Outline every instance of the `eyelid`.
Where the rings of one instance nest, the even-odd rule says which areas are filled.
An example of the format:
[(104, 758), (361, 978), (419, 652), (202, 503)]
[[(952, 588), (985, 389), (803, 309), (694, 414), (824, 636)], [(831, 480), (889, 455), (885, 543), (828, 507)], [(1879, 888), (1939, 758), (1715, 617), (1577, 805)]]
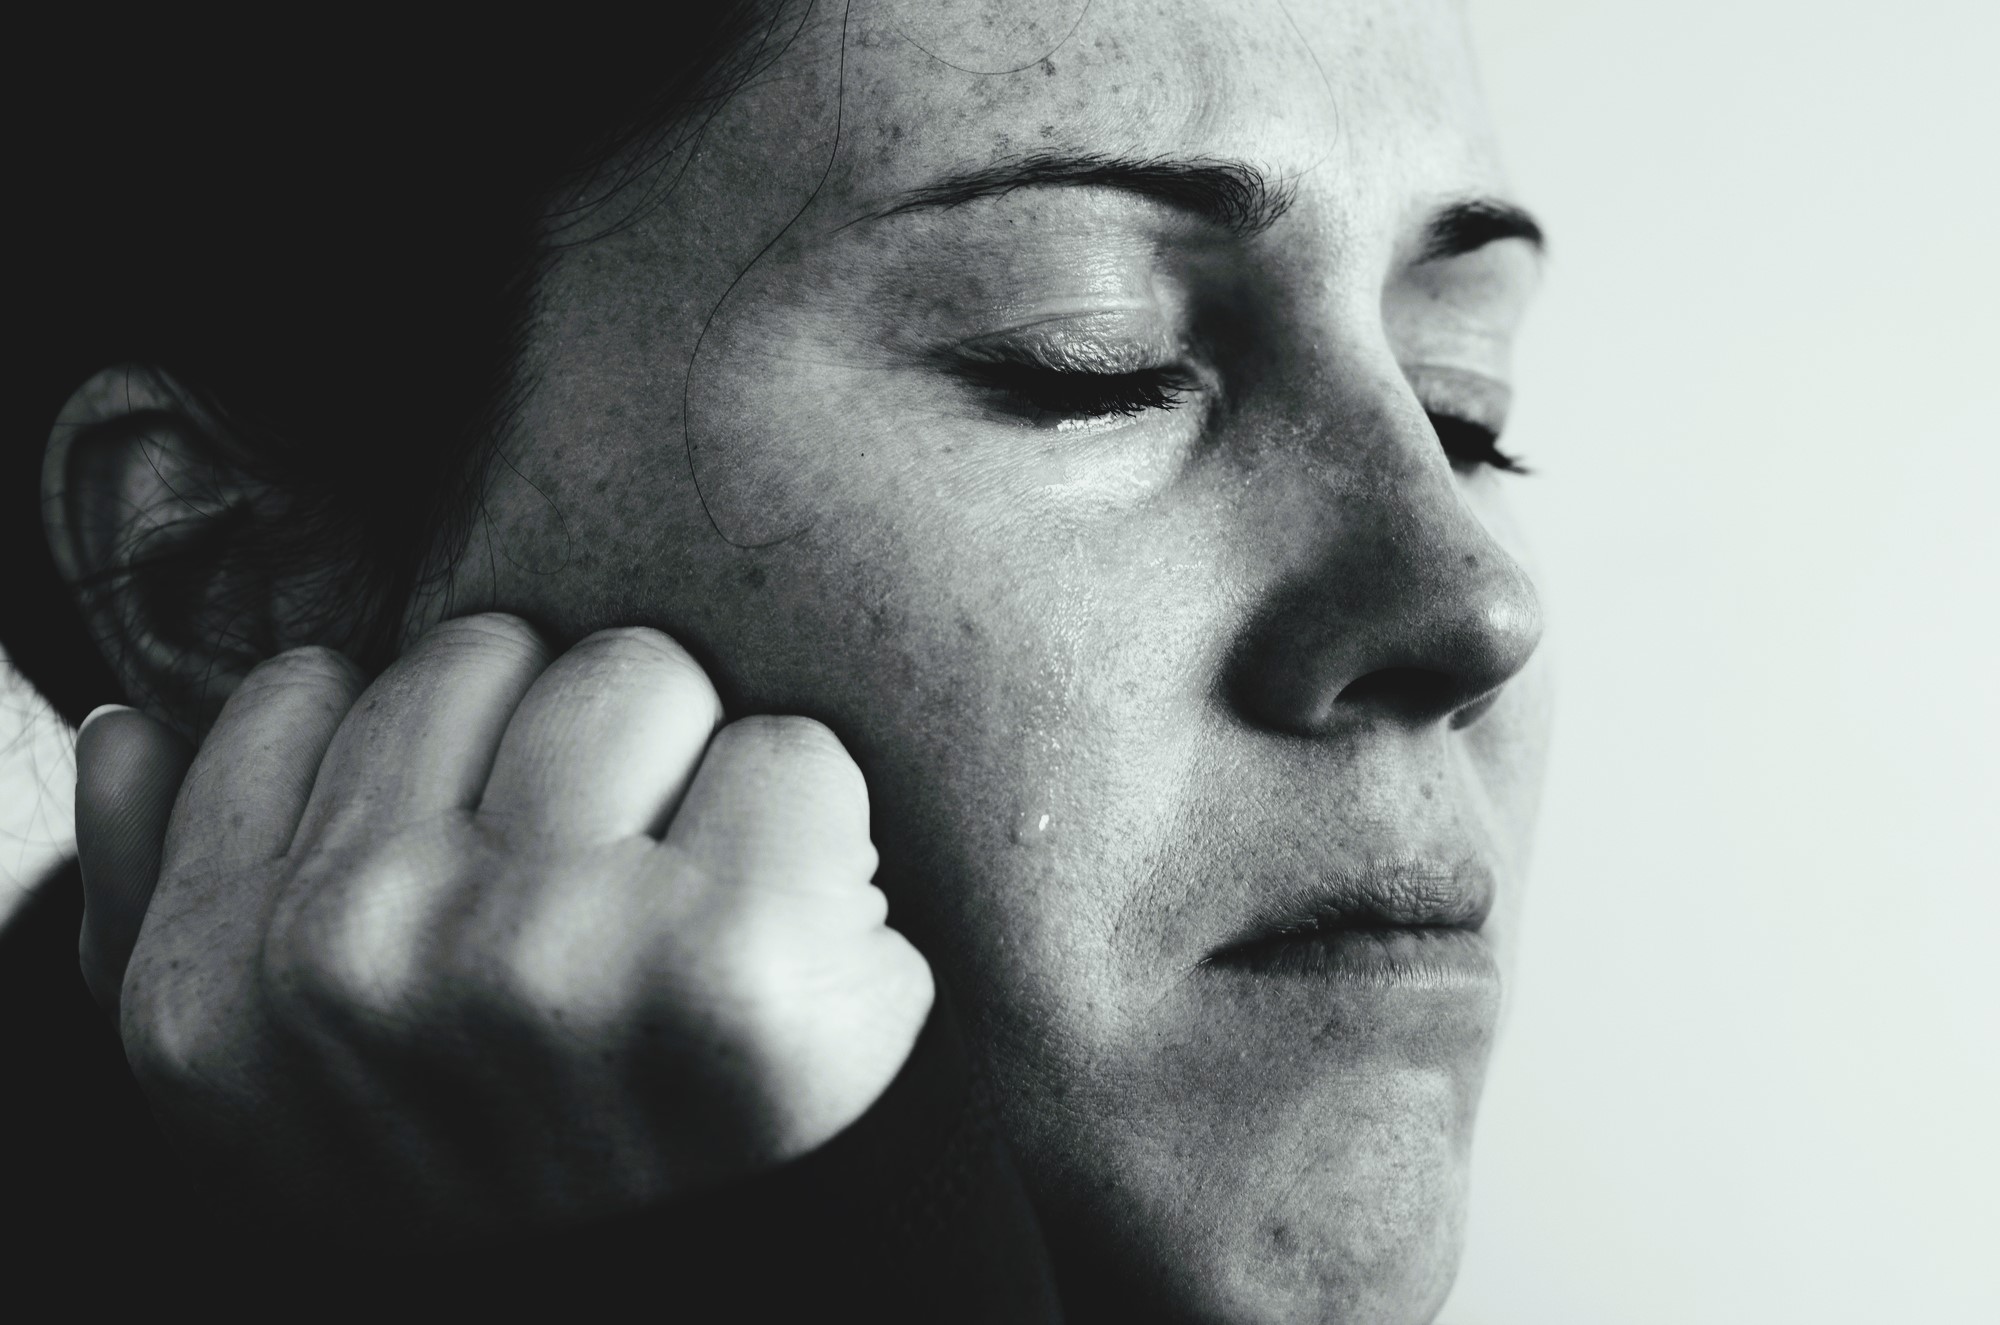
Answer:
[(1509, 385), (1486, 374), (1449, 365), (1415, 364), (1404, 368), (1406, 379), (1427, 412), (1459, 418), (1486, 428), (1497, 434), (1504, 430), (1511, 405), (1512, 391)]
[(974, 337), (955, 346), (957, 357), (975, 362), (1030, 362), (1061, 372), (1114, 375), (1146, 371), (1174, 363), (1185, 355), (1185, 346), (1154, 310), (1100, 311), (1079, 315), (1057, 315)]

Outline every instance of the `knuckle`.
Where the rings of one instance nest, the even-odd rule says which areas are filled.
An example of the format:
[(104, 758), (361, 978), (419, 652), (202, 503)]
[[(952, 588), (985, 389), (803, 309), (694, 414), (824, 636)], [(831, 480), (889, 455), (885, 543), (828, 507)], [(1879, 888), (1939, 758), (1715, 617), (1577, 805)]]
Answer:
[(170, 1039), (160, 1022), (156, 997), (151, 990), (137, 987), (129, 972), (122, 987), (118, 1013), (118, 1029), (128, 1062), (135, 1074), (143, 1081), (151, 1080), (174, 1062)]
[(525, 942), (514, 945), (499, 961), (496, 984), (503, 990), (506, 1005), (518, 1011), (523, 1018), (561, 1031), (571, 1038), (604, 1039), (634, 1018), (634, 990), (614, 977), (604, 963), (589, 960), (555, 942)]
[(580, 959), (560, 898), (544, 898), (539, 913), (525, 915), (501, 948), (489, 956), (498, 981), (519, 1004), (560, 1015), (564, 1010), (591, 1002), (590, 979), (594, 963)]
[(699, 982), (711, 1002), (730, 1011), (731, 1019), (757, 1026), (780, 1024), (794, 1015), (795, 990), (799, 968), (798, 953), (768, 926), (738, 923), (715, 934), (703, 958)]
[(603, 1039), (634, 1023), (650, 988), (660, 974), (660, 927), (649, 918), (645, 904), (625, 889), (569, 887), (560, 880), (506, 905), (506, 922), (485, 927), (499, 938), (490, 951), (477, 954), (500, 1001), (522, 1021), (568, 1038)]
[(855, 925), (866, 930), (887, 926), (890, 910), (888, 898), (881, 888), (872, 882), (860, 884), (842, 892)]
[(913, 1038), (934, 1004), (936, 988), (931, 967), (912, 945), (891, 929), (854, 937), (850, 945), (833, 952), (818, 943), (807, 953), (798, 944), (751, 928), (726, 937), (716, 967), (707, 973), (705, 988), (721, 1020), (750, 1042), (768, 1043), (835, 1040), (852, 1044), (859, 1036), (900, 1035)]
[(433, 945), (427, 941), (418, 899), (426, 884), (392, 862), (378, 862), (342, 880), (307, 889), (300, 904), (280, 907), (263, 939), (259, 975), (264, 994), (282, 1020), (321, 1025), (365, 1022), (383, 1026), (410, 1018), (422, 1005)]
[(207, 1000), (191, 997), (181, 981), (150, 978), (140, 973), (140, 963), (135, 963), (124, 983), (119, 1009), (119, 1034), (131, 1072), (151, 1096), (179, 1092), (213, 1075), (222, 1055), (217, 1041), (221, 1029)]
[(931, 966), (915, 946), (897, 931), (885, 929), (885, 949), (881, 964), (885, 979), (883, 985), (897, 1005), (914, 1014), (919, 1024), (928, 1016), (936, 1000), (936, 980)]

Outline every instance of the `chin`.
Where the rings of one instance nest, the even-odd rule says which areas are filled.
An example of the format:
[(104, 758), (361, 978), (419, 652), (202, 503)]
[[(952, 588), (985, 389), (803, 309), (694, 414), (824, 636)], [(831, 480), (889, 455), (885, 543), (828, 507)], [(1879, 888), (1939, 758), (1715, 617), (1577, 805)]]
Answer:
[(1447, 1298), (1455, 1276), (1460, 1249), (1460, 1220), (1454, 1215), (1443, 1228), (1399, 1231), (1381, 1227), (1305, 1228), (1277, 1223), (1261, 1232), (1262, 1244), (1204, 1247), (1202, 1257), (1156, 1268), (1148, 1287), (1134, 1291), (1134, 1278), (1122, 1274), (1115, 1286), (1096, 1270), (1066, 1264), (1061, 1272), (1068, 1319), (1080, 1325), (1109, 1322), (1157, 1322), (1164, 1325), (1272, 1325), (1282, 1322), (1316, 1322), (1328, 1325), (1420, 1325), (1433, 1320)]
[(1159, 1137), (1119, 1155), (1123, 1172), (1070, 1170), (1062, 1179), (1061, 1227), (1050, 1230), (1062, 1255), (1065, 1301), (1075, 1298), (1074, 1321), (1230, 1322), (1352, 1322), (1356, 1325), (1416, 1325), (1434, 1318), (1451, 1288), (1461, 1248), (1471, 1129), (1461, 1084), (1435, 1072), (1389, 1071), (1372, 1080), (1365, 1070), (1345, 1080), (1323, 1107), (1295, 1112), (1287, 1121), (1246, 1113), (1234, 1127), (1218, 1117), (1182, 1120), (1172, 1141)]

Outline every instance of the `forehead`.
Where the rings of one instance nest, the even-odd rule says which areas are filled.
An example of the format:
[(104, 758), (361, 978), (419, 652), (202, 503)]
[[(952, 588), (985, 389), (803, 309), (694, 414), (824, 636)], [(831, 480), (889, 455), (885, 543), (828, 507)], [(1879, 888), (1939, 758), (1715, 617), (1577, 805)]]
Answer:
[(921, 185), (942, 171), (976, 168), (1032, 154), (1083, 153), (1240, 159), (1295, 185), (1309, 210), (1341, 214), (1374, 208), (1419, 207), (1443, 195), (1498, 190), (1497, 168), (1454, 0), (865, 0), (846, 7), (817, 6), (799, 35), (825, 99), (835, 100), (844, 147), (826, 182), (831, 198), (865, 207)]

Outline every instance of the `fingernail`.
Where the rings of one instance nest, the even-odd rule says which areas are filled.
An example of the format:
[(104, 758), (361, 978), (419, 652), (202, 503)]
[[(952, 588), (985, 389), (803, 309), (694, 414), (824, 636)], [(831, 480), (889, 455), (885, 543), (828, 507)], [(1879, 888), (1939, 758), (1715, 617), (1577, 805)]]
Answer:
[(114, 704), (102, 705), (92, 710), (83, 720), (77, 730), (77, 736), (79, 740), (90, 725), (102, 716), (115, 712), (126, 712), (133, 711), (130, 705)]

